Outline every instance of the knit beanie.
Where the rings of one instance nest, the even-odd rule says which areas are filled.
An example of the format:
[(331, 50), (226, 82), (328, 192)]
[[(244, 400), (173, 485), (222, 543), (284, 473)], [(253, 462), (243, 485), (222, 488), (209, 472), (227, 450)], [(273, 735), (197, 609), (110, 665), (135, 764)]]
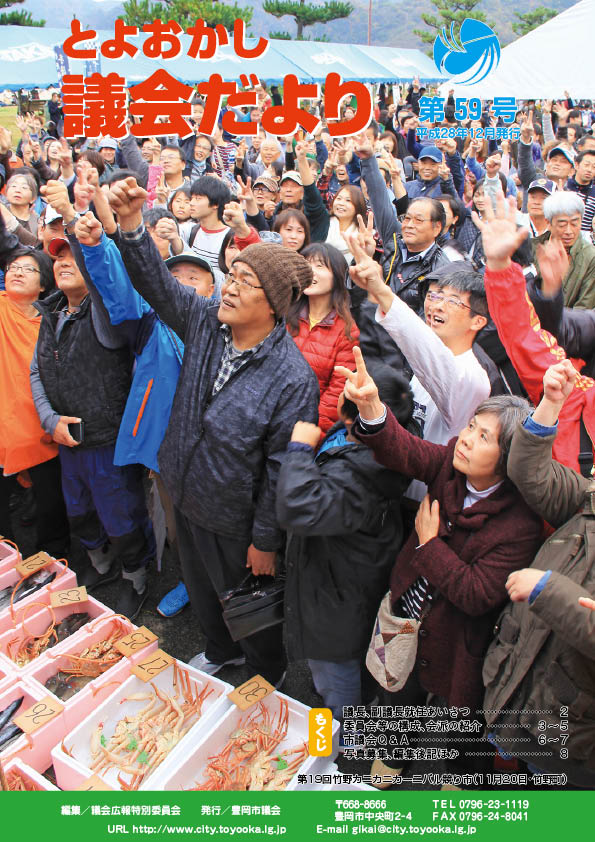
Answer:
[(238, 262), (246, 263), (255, 273), (277, 318), (286, 317), (291, 304), (300, 297), (304, 289), (312, 283), (313, 277), (311, 266), (302, 255), (281, 245), (270, 243), (261, 243), (251, 245), (241, 251), (233, 261), (232, 265)]

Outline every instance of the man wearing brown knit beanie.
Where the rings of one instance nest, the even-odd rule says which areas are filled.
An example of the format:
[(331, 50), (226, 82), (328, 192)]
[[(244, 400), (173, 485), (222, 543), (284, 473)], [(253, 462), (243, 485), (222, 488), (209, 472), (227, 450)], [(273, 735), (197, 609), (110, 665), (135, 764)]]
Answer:
[(285, 328), (285, 317), (291, 304), (312, 280), (312, 269), (302, 256), (277, 244), (260, 243), (247, 247), (234, 259), (222, 290), (222, 302), (207, 301), (188, 290), (171, 277), (143, 226), (141, 209), (147, 194), (132, 177), (111, 186), (110, 201), (120, 225), (119, 247), (131, 282), (161, 318), (185, 343), (184, 359), (168, 427), (158, 457), (161, 476), (173, 499), (183, 576), (198, 623), (206, 639), (206, 650), (192, 659), (191, 664), (212, 675), (225, 665), (248, 663), (250, 676), (258, 672), (277, 687), (283, 680), (286, 663), (280, 626), (266, 628), (234, 642), (223, 619), (219, 595), (239, 584), (249, 574), (273, 576), (284, 540), (275, 515), (276, 482), (280, 464), (296, 420), (317, 422), (318, 388), (316, 378)]

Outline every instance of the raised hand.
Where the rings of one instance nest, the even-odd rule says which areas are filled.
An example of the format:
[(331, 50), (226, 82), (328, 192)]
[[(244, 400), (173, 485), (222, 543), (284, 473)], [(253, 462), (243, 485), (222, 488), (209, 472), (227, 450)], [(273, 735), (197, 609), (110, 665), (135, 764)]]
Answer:
[(532, 142), (534, 132), (533, 115), (531, 111), (523, 117), (520, 128), (521, 130), (521, 140), (527, 144)]
[(367, 222), (365, 225), (361, 215), (357, 214), (358, 232), (358, 244), (362, 246), (364, 250), (369, 257), (373, 257), (376, 250), (376, 241), (374, 235), (374, 217), (373, 212), (369, 211), (367, 215)]
[(163, 217), (157, 221), (154, 230), (157, 236), (167, 240), (172, 243), (179, 239), (178, 227), (174, 219)]
[(382, 416), (385, 408), (379, 398), (377, 386), (367, 371), (360, 347), (354, 346), (353, 351), (356, 369), (355, 373), (342, 366), (335, 366), (335, 370), (346, 378), (344, 390), (345, 397), (355, 403), (363, 420), (373, 420)]
[(11, 146), (11, 135), (9, 131), (4, 127), (0, 126), (0, 155), (4, 155), (10, 150)]
[(73, 156), (72, 149), (70, 145), (63, 136), (60, 140), (61, 151), (60, 149), (59, 157), (60, 163), (63, 168), (72, 166)]
[(15, 115), (15, 121), (17, 128), (23, 133), (28, 130), (28, 126), (23, 116), (19, 115)]
[(545, 296), (549, 298), (553, 298), (561, 288), (563, 280), (567, 275), (569, 268), (569, 257), (560, 240), (550, 240), (545, 244), (539, 244), (537, 247), (537, 256), (539, 264), (539, 268), (542, 279), (542, 291)]
[(96, 246), (100, 241), (103, 232), (103, 228), (100, 221), (94, 216), (92, 212), (88, 211), (85, 215), (79, 218), (76, 223), (74, 229), (74, 233), (80, 243), (89, 246)]
[(77, 212), (85, 212), (93, 200), (95, 195), (95, 186), (88, 181), (88, 174), (91, 167), (77, 167), (77, 180), (74, 185), (74, 189), (75, 202), (74, 206)]
[(147, 198), (147, 192), (138, 185), (134, 177), (129, 177), (124, 180), (113, 183), (110, 188), (109, 195), (109, 202), (112, 209), (118, 215), (119, 223), (123, 230), (132, 230), (140, 225), (142, 221), (142, 207)]
[[(374, 155), (374, 149), (366, 134), (363, 132), (355, 136), (354, 153), (361, 159), (366, 160), (372, 158)], [(339, 157), (341, 161), (341, 152), (339, 152)]]
[(245, 201), (254, 201), (254, 195), (252, 189), (252, 178), (248, 176), (245, 182), (243, 181), (242, 177), (237, 177), (236, 181), (239, 187), (237, 194), (238, 199)]
[(577, 375), (577, 372), (570, 360), (566, 359), (558, 363), (549, 367), (545, 373), (543, 380), (544, 388), (544, 398), (553, 403), (563, 404), (571, 393), (574, 387)]
[(452, 155), (457, 152), (457, 146), (456, 142), (454, 138), (447, 138), (444, 142), (444, 147), (447, 154)]
[(345, 235), (344, 237), (354, 258), (354, 262), (349, 270), (350, 276), (356, 285), (366, 290), (370, 298), (378, 302), (384, 311), (388, 312), (392, 303), (394, 294), (384, 282), (381, 268), (366, 251), (364, 235), (359, 230), (357, 234)]
[(75, 217), (74, 209), (69, 198), (67, 186), (64, 182), (56, 180), (49, 180), (46, 185), (40, 188), (40, 192), (46, 201), (63, 219), (66, 223)]
[(444, 160), (439, 165), (439, 175), (442, 181), (448, 181), (451, 175), (451, 171), (448, 165)]
[(471, 212), (473, 221), (482, 234), (482, 243), (487, 263), (487, 267), (493, 271), (501, 271), (509, 267), (511, 255), (518, 249), (530, 232), (525, 228), (517, 228), (516, 221), (516, 200), (511, 196), (507, 201), (500, 193), (496, 199), (496, 212), (494, 212), (491, 202), (487, 202), (481, 220), (475, 211)]
[(294, 151), (296, 160), (299, 162), (306, 159), (307, 149), (307, 144), (302, 141), (297, 143)]
[(165, 176), (166, 175), (162, 174), (159, 179), (156, 186), (156, 199), (159, 204), (167, 204), (168, 197), (169, 193), (165, 180)]
[(249, 233), (249, 229), (245, 221), (244, 213), (241, 205), (237, 202), (231, 201), (225, 205), (223, 213), (223, 222), (235, 231), (241, 236), (247, 236)]

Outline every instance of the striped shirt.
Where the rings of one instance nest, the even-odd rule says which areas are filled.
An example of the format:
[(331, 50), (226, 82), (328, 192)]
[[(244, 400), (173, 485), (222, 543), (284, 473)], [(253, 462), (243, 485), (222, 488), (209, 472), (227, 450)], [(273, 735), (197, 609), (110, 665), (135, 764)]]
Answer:
[(585, 211), (582, 219), (581, 230), (587, 232), (591, 233), (593, 220), (595, 213), (595, 183), (593, 182), (587, 185), (580, 185), (573, 176), (567, 180), (565, 189), (576, 193), (582, 198), (585, 205)]
[(198, 230), (190, 246), (197, 255), (207, 261), (213, 270), (218, 270), (218, 258), (223, 240), (229, 228), (225, 226), (220, 229), (212, 231), (201, 227)]

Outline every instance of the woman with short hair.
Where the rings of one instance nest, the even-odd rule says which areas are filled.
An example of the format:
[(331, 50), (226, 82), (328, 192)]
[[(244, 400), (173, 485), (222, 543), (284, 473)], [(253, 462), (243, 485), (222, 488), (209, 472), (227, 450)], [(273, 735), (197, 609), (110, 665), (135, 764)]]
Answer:
[[(421, 622), (414, 666), (400, 690), (387, 696), (386, 705), (424, 705), (429, 692), (438, 698), (436, 704), (443, 707), (465, 707), (474, 712), (481, 707), (483, 686), (481, 674), (483, 657), (490, 642), (497, 613), (506, 600), (505, 584), (510, 573), (529, 564), (540, 544), (542, 524), (507, 476), (507, 460), (513, 433), (530, 412), (527, 400), (506, 394), (484, 400), (457, 438), (442, 446), (415, 437), (401, 427), (390, 411), (380, 402), (376, 386), (366, 370), (359, 348), (354, 349), (357, 372), (340, 369), (347, 378), (345, 396), (356, 403), (360, 414), (353, 433), (372, 449), (378, 463), (425, 483), (429, 489), (417, 513), (414, 529), (398, 555), (391, 575), (390, 602), (393, 615)], [(388, 765), (376, 759), (371, 774), (398, 774), (404, 763), (395, 758)]]
[(58, 556), (64, 555), (69, 542), (69, 529), (61, 489), (61, 479), (57, 445), (43, 431), (33, 401), (29, 377), (29, 370), (37, 340), (41, 319), (35, 304), (40, 297), (55, 287), (51, 257), (39, 250), (18, 247), (8, 255), (5, 271), (5, 291), (0, 292), (0, 393), (2, 397), (2, 410), (0, 419), (0, 534), (13, 539), (9, 505), (11, 495), (17, 487), (17, 475), (27, 471), (32, 481), (36, 504), (37, 536), (37, 548)]

